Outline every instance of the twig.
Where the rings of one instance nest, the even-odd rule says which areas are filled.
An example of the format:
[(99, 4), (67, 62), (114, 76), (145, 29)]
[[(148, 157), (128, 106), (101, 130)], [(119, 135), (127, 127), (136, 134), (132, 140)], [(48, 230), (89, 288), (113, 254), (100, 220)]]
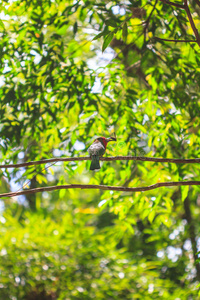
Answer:
[(159, 0), (166, 4), (167, 4), (183, 9), (185, 9), (185, 6), (182, 4), (180, 4), (166, 0)]
[(200, 47), (200, 36), (197, 29), (195, 25), (190, 11), (188, 5), (187, 0), (184, 0), (184, 8), (186, 12), (191, 26), (197, 41), (197, 42)]
[[(165, 163), (163, 162), (179, 164), (180, 163), (186, 164), (195, 163), (200, 163), (200, 158), (188, 159), (177, 159), (171, 158), (173, 159), (161, 158), (147, 157), (127, 156), (116, 156), (114, 157), (100, 157), (101, 162), (102, 161), (116, 161), (121, 160), (119, 161), (128, 160), (141, 161), (158, 162)], [(0, 169), (15, 168), (25, 167), (35, 165), (45, 164), (55, 162), (66, 162), (91, 160), (91, 158), (89, 157), (67, 157), (65, 158), (59, 158), (45, 159), (38, 161), (32, 161), (24, 163), (14, 164), (10, 164), (0, 165)]]
[[(191, 26), (193, 31), (196, 38), (196, 41), (200, 47), (200, 36), (198, 31), (195, 25), (190, 11), (188, 5), (188, 1), (186, 0), (184, 0), (184, 4), (179, 4), (166, 0), (161, 0), (162, 2), (170, 5), (175, 6), (177, 7), (185, 10), (189, 20)], [(200, 4), (198, 0), (198, 5)]]
[[(29, 181), (24, 184), (21, 188), (16, 191), (17, 192), (21, 191), (22, 190), (35, 178), (36, 178), (36, 177), (39, 173), (38, 171)], [(53, 162), (52, 164), (48, 166), (43, 168), (41, 171), (42, 172), (44, 170), (46, 170), (56, 163), (57, 162)]]
[(156, 37), (154, 37), (154, 39), (163, 41), (174, 42), (197, 42), (197, 40), (180, 40), (178, 39), (179, 40), (174, 39), (176, 40), (167, 39)]
[(195, 0), (196, 4), (200, 7), (200, 1), (199, 0)]
[(145, 23), (146, 23), (144, 29), (144, 33), (145, 39), (146, 41), (146, 35), (147, 29), (149, 25), (150, 20), (156, 7), (158, 0), (156, 0), (153, 6), (153, 8), (150, 13), (150, 14)]
[(185, 186), (200, 185), (200, 181), (181, 181), (179, 182), (160, 182), (149, 186), (143, 187), (134, 187), (136, 188), (124, 187), (120, 186), (120, 187), (113, 186), (97, 185), (89, 185), (73, 184), (67, 185), (53, 186), (36, 188), (32, 189), (28, 189), (23, 191), (17, 192), (12, 192), (8, 193), (0, 194), (0, 198), (7, 197), (12, 197), (21, 195), (25, 195), (35, 193), (42, 192), (46, 191), (46, 192), (54, 190), (67, 189), (92, 189), (109, 190), (113, 191), (132, 192), (139, 192), (151, 190), (162, 187), (181, 186)]

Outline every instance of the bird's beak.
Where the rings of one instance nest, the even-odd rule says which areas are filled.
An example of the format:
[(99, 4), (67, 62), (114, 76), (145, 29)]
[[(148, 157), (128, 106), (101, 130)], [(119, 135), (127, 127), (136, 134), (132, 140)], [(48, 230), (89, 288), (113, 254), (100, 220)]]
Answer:
[(109, 142), (112, 141), (116, 141), (116, 138), (115, 137), (111, 137), (106, 139), (108, 143)]

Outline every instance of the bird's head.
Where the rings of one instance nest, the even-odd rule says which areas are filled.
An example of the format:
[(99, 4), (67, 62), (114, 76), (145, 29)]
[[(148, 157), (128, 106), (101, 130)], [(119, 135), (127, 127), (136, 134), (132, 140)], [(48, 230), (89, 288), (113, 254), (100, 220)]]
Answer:
[(116, 141), (116, 138), (114, 137), (104, 138), (106, 137), (100, 137), (96, 139), (101, 142), (105, 147), (106, 148), (108, 142), (112, 141)]

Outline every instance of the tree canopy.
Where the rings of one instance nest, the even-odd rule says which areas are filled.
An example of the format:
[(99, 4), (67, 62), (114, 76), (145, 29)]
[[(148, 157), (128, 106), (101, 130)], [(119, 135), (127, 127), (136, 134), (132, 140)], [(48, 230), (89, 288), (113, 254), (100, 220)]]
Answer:
[[(122, 160), (101, 162), (101, 169), (97, 172), (89, 171), (90, 161), (59, 162), (52, 164), (27, 166), (20, 168), (1, 168), (0, 194), (21, 189), (76, 184), (134, 187), (147, 186), (162, 182), (199, 181), (199, 163), (185, 164), (145, 161), (149, 157), (192, 159), (200, 156), (200, 128), (199, 118), (200, 106), (200, 21), (200, 2), (196, 0), (186, 0), (171, 2), (167, 0), (87, 1), (67, 1), (59, 0), (39, 1), (1, 1), (0, 80), (1, 113), (0, 134), (0, 160), (2, 165), (38, 161), (44, 159), (87, 156), (87, 150), (96, 137), (103, 136), (108, 137), (116, 133), (117, 143), (108, 144), (106, 156), (144, 156), (144, 161)], [(199, 296), (200, 264), (199, 254), (200, 250), (200, 187), (196, 185), (167, 187), (141, 192), (65, 189), (13, 197), (2, 198), (0, 218), (0, 298), (16, 300), (93, 299), (195, 299)]]

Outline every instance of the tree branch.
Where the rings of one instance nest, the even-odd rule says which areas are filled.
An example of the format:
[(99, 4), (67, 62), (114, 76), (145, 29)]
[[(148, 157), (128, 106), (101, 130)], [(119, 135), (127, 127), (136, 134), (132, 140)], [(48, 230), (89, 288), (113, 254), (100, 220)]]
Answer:
[(199, 7), (200, 7), (200, 1), (198, 0), (194, 0)]
[(163, 41), (176, 42), (197, 42), (197, 40), (175, 40), (177, 39), (173, 40), (169, 39), (165, 39), (157, 37), (154, 37), (154, 39)]
[(120, 186), (120, 187), (113, 186), (97, 185), (87, 185), (75, 184), (65, 185), (55, 186), (43, 187), (31, 189), (23, 190), (23, 191), (0, 194), (0, 198), (7, 197), (12, 197), (21, 195), (25, 195), (35, 193), (42, 192), (46, 191), (47, 192), (54, 190), (67, 189), (92, 189), (109, 190), (113, 191), (132, 192), (139, 192), (151, 190), (162, 187), (181, 186), (186, 186), (200, 185), (200, 181), (182, 181), (178, 182), (160, 182), (149, 186), (143, 187), (134, 187), (136, 188), (124, 187)]
[[(126, 160), (143, 161), (156, 162), (165, 163), (165, 162), (169, 163), (173, 163), (177, 164), (181, 163), (186, 164), (196, 163), (200, 163), (200, 158), (188, 159), (177, 159), (171, 158), (173, 159), (161, 158), (147, 157), (127, 156), (116, 156), (114, 157), (100, 157), (101, 162), (102, 161), (115, 161), (119, 160), (121, 161)], [(55, 162), (65, 162), (80, 161), (91, 160), (91, 158), (89, 157), (67, 157), (65, 158), (57, 158), (45, 159), (38, 161), (32, 161), (24, 163), (14, 164), (6, 164), (0, 165), (0, 169), (15, 168), (25, 167), (34, 165), (38, 165), (50, 163)]]
[(187, 0), (184, 0), (184, 8), (186, 12), (191, 26), (196, 38), (198, 44), (200, 47), (200, 36), (197, 29), (195, 25), (190, 11), (188, 5)]
[(166, 4), (167, 4), (183, 9), (185, 9), (185, 6), (182, 4), (180, 4), (166, 0), (159, 0)]
[[(170, 5), (175, 6), (177, 7), (185, 10), (189, 20), (191, 26), (193, 31), (196, 38), (196, 41), (200, 47), (200, 36), (198, 31), (195, 25), (190, 11), (188, 5), (188, 1), (186, 0), (184, 0), (184, 4), (179, 4), (166, 0), (161, 0), (162, 2)], [(199, 6), (199, 1), (196, 0), (194, 1), (198, 1), (197, 2)]]
[(149, 26), (150, 20), (156, 7), (158, 0), (156, 0), (153, 6), (153, 9), (151, 11), (149, 16), (145, 22), (146, 23), (144, 29), (145, 41), (146, 39), (146, 34), (148, 26)]

